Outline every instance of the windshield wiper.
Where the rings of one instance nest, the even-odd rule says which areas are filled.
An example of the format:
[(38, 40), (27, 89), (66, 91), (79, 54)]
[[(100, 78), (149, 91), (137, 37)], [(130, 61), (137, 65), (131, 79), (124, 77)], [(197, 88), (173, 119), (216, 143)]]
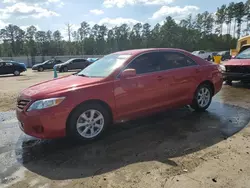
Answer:
[(87, 77), (89, 76), (82, 74), (77, 74), (78, 76)]

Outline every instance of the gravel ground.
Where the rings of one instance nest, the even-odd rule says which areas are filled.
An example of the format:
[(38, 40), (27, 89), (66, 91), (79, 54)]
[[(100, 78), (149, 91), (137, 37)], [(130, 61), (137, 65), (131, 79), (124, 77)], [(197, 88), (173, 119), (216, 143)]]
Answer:
[(53, 72), (38, 73), (29, 71), (18, 77), (0, 77), (1, 82), (4, 88), (0, 91), (0, 125), (0, 187), (39, 187), (43, 188), (52, 187), (87, 187), (119, 187), (126, 188), (130, 187), (141, 188), (151, 187), (176, 188), (224, 187), (237, 188), (250, 187), (250, 167), (249, 163), (250, 149), (250, 130), (248, 126), (250, 119), (250, 86), (236, 83), (232, 86), (224, 86), (220, 93), (216, 95), (208, 111), (204, 113), (196, 113), (187, 108), (172, 110), (144, 118), (113, 126), (102, 139), (92, 143), (80, 144), (67, 139), (49, 140), (41, 140), (30, 137), (24, 134), (19, 130), (13, 109), (15, 105), (17, 93), (24, 88), (41, 81), (53, 78)]
[[(18, 94), (21, 90), (26, 88), (37, 83), (51, 79), (53, 79), (54, 73), (53, 75), (53, 71), (49, 71), (39, 72), (28, 69), (28, 71), (21, 74), (21, 76), (15, 77), (12, 75), (0, 75), (1, 88), (0, 93), (0, 111), (3, 111), (14, 110), (15, 108), (16, 103), (15, 102)], [(58, 73), (58, 77), (68, 75), (73, 73), (71, 72), (67, 72), (69, 73)]]

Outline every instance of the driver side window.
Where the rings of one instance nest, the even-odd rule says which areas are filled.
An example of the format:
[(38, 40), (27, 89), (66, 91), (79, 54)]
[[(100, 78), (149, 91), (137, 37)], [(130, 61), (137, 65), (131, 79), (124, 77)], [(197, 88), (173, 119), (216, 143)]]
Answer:
[(70, 63), (75, 64), (76, 64), (80, 61), (77, 59), (74, 60)]
[(4, 62), (0, 62), (0, 67), (4, 67), (5, 63)]
[(144, 54), (138, 57), (131, 62), (126, 68), (127, 69), (134, 69), (136, 70), (136, 74), (144, 74), (153, 72), (160, 71), (160, 65), (158, 60), (157, 59), (157, 52), (154, 52), (150, 53)]

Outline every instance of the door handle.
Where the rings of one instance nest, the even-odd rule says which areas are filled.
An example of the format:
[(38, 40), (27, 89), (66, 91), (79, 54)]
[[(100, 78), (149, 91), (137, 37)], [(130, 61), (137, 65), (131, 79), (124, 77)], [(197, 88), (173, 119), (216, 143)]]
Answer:
[(200, 73), (202, 71), (198, 68), (195, 69), (196, 73)]
[(164, 77), (162, 76), (158, 76), (157, 79), (158, 80), (160, 81), (164, 79)]

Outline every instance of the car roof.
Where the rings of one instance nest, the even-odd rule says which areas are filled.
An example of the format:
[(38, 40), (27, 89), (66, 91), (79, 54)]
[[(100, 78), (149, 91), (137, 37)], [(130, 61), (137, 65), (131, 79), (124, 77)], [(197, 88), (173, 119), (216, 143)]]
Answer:
[(152, 52), (165, 51), (173, 51), (184, 52), (188, 52), (186, 51), (181, 49), (175, 48), (148, 48), (146, 49), (138, 49), (128, 50), (116, 52), (113, 54), (119, 54), (124, 55), (122, 54), (126, 55), (124, 54), (129, 55), (127, 54), (132, 55), (134, 55), (132, 56), (138, 55), (142, 53)]
[(17, 63), (17, 62), (10, 60), (4, 60), (0, 61), (0, 62), (11, 63)]
[(77, 60), (75, 59), (87, 60), (84, 58), (72, 58), (69, 60)]

